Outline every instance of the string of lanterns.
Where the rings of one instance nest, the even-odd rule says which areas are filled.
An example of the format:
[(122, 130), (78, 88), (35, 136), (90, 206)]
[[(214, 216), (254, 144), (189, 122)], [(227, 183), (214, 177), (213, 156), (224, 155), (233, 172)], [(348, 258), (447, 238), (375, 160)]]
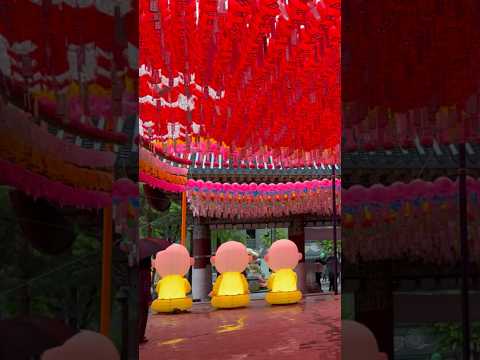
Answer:
[[(131, 1), (123, 0), (114, 3), (91, 1), (74, 2), (70, 1), (30, 1), (4, 4), (0, 13), (0, 52), (5, 55), (0, 60), (0, 71), (11, 98), (25, 99), (25, 106), (37, 115), (47, 117), (72, 133), (79, 134), (110, 142), (123, 143), (129, 140), (117, 127), (117, 119), (121, 116), (129, 116), (137, 113), (136, 85), (133, 80), (138, 76), (136, 61), (136, 49), (138, 42), (135, 35), (138, 24), (137, 13), (133, 10)], [(95, 120), (99, 118), (107, 118), (113, 122), (113, 130), (99, 128)]]
[(192, 166), (192, 165), (201, 166), (203, 163), (206, 167), (213, 165), (213, 167), (254, 169), (255, 168), (263, 169), (286, 168), (312, 167), (316, 164), (334, 164), (340, 157), (340, 150), (339, 146), (324, 151), (318, 150), (302, 154), (303, 158), (286, 152), (263, 149), (259, 151), (234, 149), (224, 144), (220, 145), (213, 140), (200, 138), (194, 143), (190, 143), (190, 151), (184, 142), (179, 141), (167, 140), (161, 142), (155, 142), (142, 140), (144, 145), (163, 158), (181, 165)]
[[(480, 70), (479, 63), (471, 60), (480, 56), (480, 37), (476, 12), (468, 10), (477, 7), (476, 0), (469, 0), (462, 2), (422, 1), (412, 13), (411, 3), (387, 0), (378, 3), (362, 0), (342, 3), (342, 14), (347, 25), (342, 33), (343, 53), (346, 60), (342, 64), (342, 98), (345, 104), (342, 118), (345, 140), (343, 146), (346, 151), (384, 149), (390, 149), (394, 147), (411, 148), (417, 138), (423, 146), (431, 146), (435, 141), (441, 144), (468, 142), (478, 142), (479, 124), (478, 79), (471, 74), (478, 74)], [(468, 56), (464, 55), (464, 49), (472, 49)]]
[[(2, 59), (2, 73), (17, 84), (25, 84), (27, 79), (31, 80), (28, 85), (33, 89), (63, 89), (71, 83), (80, 80), (87, 85), (95, 84), (104, 89), (112, 89), (111, 66), (115, 62), (117, 69), (132, 78), (138, 76), (134, 53), (129, 57), (122, 46), (135, 46), (138, 22), (137, 14), (129, 0), (114, 3), (93, 1), (88, 4), (69, 1), (30, 1), (18, 3), (6, 3), (2, 8), (0, 27), (1, 45), (7, 57)], [(112, 36), (116, 37), (117, 42), (112, 42)], [(99, 24), (104, 31), (99, 31)], [(120, 41), (123, 45), (118, 47)], [(49, 52), (55, 56), (49, 56)]]
[(157, 188), (170, 192), (180, 192), (184, 191), (187, 180), (187, 175), (188, 169), (170, 165), (162, 161), (153, 154), (141, 147), (140, 152), (139, 162), (140, 180), (145, 182), (151, 186)]
[(141, 147), (139, 151), (139, 156), (140, 162), (149, 167), (155, 169), (159, 169), (170, 174), (182, 177), (186, 177), (189, 169), (168, 164), (167, 162), (161, 160), (157, 157), (151, 152)]
[[(328, 179), (289, 183), (267, 184), (245, 183), (241, 184), (215, 183), (189, 179), (187, 185), (187, 196), (189, 204), (195, 216), (232, 219), (237, 218), (253, 218), (278, 217), (299, 214), (315, 214), (323, 216), (332, 215), (332, 182)], [(341, 180), (335, 179), (337, 203), (337, 213), (340, 213), (340, 190)]]
[[(347, 189), (342, 189), (342, 228), (350, 240), (343, 245), (343, 255), (351, 262), (382, 259), (400, 259), (404, 258), (419, 259), (440, 264), (453, 263), (460, 258), (458, 207), (458, 181), (454, 181), (442, 176), (433, 182), (416, 180), (406, 184), (398, 182), (389, 186), (377, 185), (367, 188), (357, 185)], [(480, 181), (467, 176), (469, 245), (472, 256), (480, 256), (480, 209), (479, 205), (480, 193)]]
[(139, 181), (145, 183), (154, 188), (162, 190), (167, 192), (178, 193), (184, 192), (186, 188), (185, 184), (181, 184), (173, 183), (163, 179), (157, 178), (145, 172), (141, 171), (139, 173)]
[(37, 174), (11, 162), (0, 159), (0, 183), (11, 186), (35, 198), (42, 198), (62, 206), (71, 206), (79, 208), (102, 208), (111, 204), (112, 198), (109, 192), (84, 189), (67, 185), (61, 182), (50, 179), (43, 175)]
[(204, 139), (201, 143), (211, 153), (212, 144), (225, 144), (230, 154), (238, 153), (240, 158), (247, 161), (269, 152), (275, 157), (290, 158), (300, 166), (312, 161), (337, 163), (340, 132), (340, 2), (336, 0), (324, 0), (308, 4), (301, 1), (261, 1), (254, 5), (239, 1), (230, 1), (227, 8), (209, 1), (189, 2), (170, 2), (162, 0), (141, 0), (140, 5), (140, 23), (145, 24), (140, 30), (140, 82), (139, 86), (141, 134), (148, 141), (164, 142), (167, 138), (186, 146), (185, 154), (191, 153), (189, 147)]
[(354, 104), (346, 105), (345, 110), (344, 132), (345, 136), (344, 149), (350, 152), (359, 150), (370, 151), (380, 148), (390, 150), (397, 147), (408, 148), (414, 147), (417, 140), (423, 146), (430, 147), (436, 142), (440, 144), (445, 144), (474, 141), (478, 141), (479, 125), (477, 119), (479, 110), (476, 95), (471, 95), (465, 103), (461, 105), (443, 106), (430, 108), (424, 107), (402, 111), (394, 111), (389, 108), (375, 107), (368, 110)]
[(31, 115), (10, 104), (0, 109), (0, 123), (2, 127), (2, 136), (4, 136), (5, 140), (14, 139), (23, 144), (18, 149), (10, 148), (5, 149), (5, 151), (19, 153), (24, 152), (27, 145), (36, 151), (43, 154), (48, 157), (53, 157), (76, 166), (90, 168), (109, 170), (113, 169), (115, 158), (115, 154), (110, 151), (100, 151), (84, 148), (67, 142), (48, 132), (47, 129), (33, 122)]
[[(214, 183), (207, 181), (187, 179), (188, 169), (170, 165), (156, 157), (153, 153), (141, 147), (140, 152), (140, 166), (139, 181), (144, 183), (153, 188), (169, 192), (186, 192), (189, 205), (193, 212), (194, 216), (221, 218), (249, 218), (278, 217), (299, 214), (317, 214), (321, 216), (327, 216), (332, 214), (332, 183), (329, 179), (270, 184), (244, 183)], [(335, 179), (337, 212), (340, 213), (340, 179)]]
[(39, 151), (30, 143), (22, 142), (15, 138), (10, 137), (7, 133), (0, 133), (0, 149), (3, 159), (14, 164), (21, 164), (22, 167), (36, 173), (44, 176), (53, 181), (58, 181), (74, 187), (92, 190), (110, 191), (113, 180), (111, 172), (79, 167), (64, 161), (60, 158), (50, 153), (43, 153)]

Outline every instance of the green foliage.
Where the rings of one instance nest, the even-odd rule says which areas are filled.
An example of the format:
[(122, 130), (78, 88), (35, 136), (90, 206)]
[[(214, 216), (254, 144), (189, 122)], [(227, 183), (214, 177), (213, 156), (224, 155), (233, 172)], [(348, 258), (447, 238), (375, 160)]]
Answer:
[(75, 256), (82, 257), (86, 256), (90, 254), (95, 254), (101, 252), (101, 244), (98, 240), (80, 232), (77, 236), (75, 241), (72, 247), (72, 254)]
[(247, 237), (245, 230), (226, 229), (216, 229), (211, 232), (212, 245), (217, 244), (218, 246), (223, 243), (231, 240), (240, 242), (246, 245)]
[(150, 236), (159, 238), (170, 239), (177, 242), (180, 240), (181, 216), (181, 205), (172, 201), (171, 205), (168, 211), (163, 212), (159, 212), (153, 209), (149, 204), (141, 187), (140, 208), (141, 209), (139, 222), (140, 226), (140, 233), (141, 237), (146, 237)]
[(341, 318), (344, 320), (353, 320), (355, 319), (354, 312), (355, 303), (354, 302), (354, 297), (353, 293), (347, 293), (343, 292), (341, 298)]
[[(331, 254), (333, 254), (333, 250), (334, 246), (333, 240), (323, 240), (321, 242), (323, 250), (327, 256)], [(341, 241), (339, 240), (337, 240), (337, 251), (341, 251)]]
[[(100, 260), (101, 260), (100, 243), (97, 239), (78, 233), (71, 252), (62, 255), (52, 256), (41, 254), (30, 246), (18, 231), (15, 236), (9, 239), (4, 238), (0, 240), (3, 246), (11, 245), (16, 239), (21, 246), (27, 247), (26, 256), (18, 252), (10, 259), (5, 272), (0, 275), (0, 281), (3, 285), (0, 291), (0, 301), (5, 312), (1, 315), (6, 317), (18, 315), (32, 314), (55, 317), (65, 319), (72, 327), (98, 329), (98, 310), (101, 273)], [(113, 283), (117, 282), (118, 278), (114, 278)], [(118, 265), (114, 260), (114, 266)]]
[(272, 231), (271, 229), (267, 229), (267, 231), (263, 234), (262, 243), (263, 247), (266, 248), (270, 247), (272, 243), (276, 240), (283, 239), (288, 239), (288, 229), (286, 228), (276, 228)]
[[(101, 239), (102, 229), (93, 223), (94, 230), (74, 224), (75, 240), (71, 249), (64, 254), (53, 256), (43, 254), (32, 248), (22, 234), (14, 212), (11, 208), (7, 189), (0, 187), (0, 263), (0, 300), (1, 318), (23, 315), (46, 316), (62, 319), (73, 327), (98, 331), (100, 313), (101, 263)], [(126, 256), (114, 246), (112, 264), (112, 282), (113, 298), (115, 298), (117, 289), (127, 284), (127, 267)], [(121, 327), (112, 328), (112, 336), (119, 346), (121, 335)], [(113, 322), (118, 322), (119, 312), (119, 303), (113, 301)], [(77, 219), (73, 215), (71, 220)]]
[[(246, 244), (249, 237), (245, 230), (227, 229), (218, 229), (216, 230), (212, 230), (211, 234), (212, 236), (212, 248), (214, 248), (216, 244), (220, 245), (220, 244), (230, 240), (237, 241)], [(274, 230), (273, 239), (272, 238), (272, 232), (269, 230), (265, 231), (262, 237), (262, 247), (267, 248), (272, 244), (273, 240), (283, 239), (288, 238), (288, 229), (279, 228)]]
[[(443, 355), (451, 354), (453, 352), (461, 352), (463, 337), (462, 329), (461, 324), (457, 323), (438, 323), (434, 325), (434, 334), (439, 338), (438, 345), (438, 352)], [(474, 322), (471, 327), (471, 343), (476, 354), (474, 355), (480, 356), (480, 322)]]

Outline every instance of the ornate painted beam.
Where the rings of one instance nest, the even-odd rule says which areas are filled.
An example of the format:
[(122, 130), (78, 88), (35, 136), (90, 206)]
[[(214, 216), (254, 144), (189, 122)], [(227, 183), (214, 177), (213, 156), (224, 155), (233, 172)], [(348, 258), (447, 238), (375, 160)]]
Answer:
[[(259, 183), (263, 182), (270, 183), (304, 181), (315, 179), (330, 177), (332, 172), (331, 166), (326, 166), (303, 168), (260, 169), (207, 168), (191, 167), (188, 175), (190, 178), (222, 182), (254, 182)], [(341, 174), (341, 167), (336, 164), (336, 172), (339, 177)]]
[[(342, 153), (342, 164), (345, 169), (422, 169), (454, 169), (458, 168), (458, 145), (454, 144), (446, 145), (435, 144), (429, 148), (416, 144), (416, 147), (407, 149), (397, 148), (391, 150), (363, 151), (359, 151), (347, 153)], [(480, 144), (475, 144), (466, 144), (467, 167), (473, 169), (480, 169), (480, 161), (478, 156), (480, 153)]]

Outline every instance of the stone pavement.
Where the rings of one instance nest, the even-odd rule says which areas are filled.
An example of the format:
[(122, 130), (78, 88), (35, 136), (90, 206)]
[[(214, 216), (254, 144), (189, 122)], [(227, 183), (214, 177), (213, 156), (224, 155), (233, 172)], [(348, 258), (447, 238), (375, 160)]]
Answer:
[(214, 310), (207, 304), (195, 304), (190, 313), (170, 315), (150, 315), (148, 322), (146, 336), (150, 341), (140, 347), (140, 360), (162, 359), (169, 360), (238, 360), (242, 359), (255, 360), (266, 360), (270, 359), (281, 360), (340, 360), (340, 296), (326, 295), (306, 296), (301, 303), (294, 305), (273, 307), (260, 300), (252, 301), (248, 309)]

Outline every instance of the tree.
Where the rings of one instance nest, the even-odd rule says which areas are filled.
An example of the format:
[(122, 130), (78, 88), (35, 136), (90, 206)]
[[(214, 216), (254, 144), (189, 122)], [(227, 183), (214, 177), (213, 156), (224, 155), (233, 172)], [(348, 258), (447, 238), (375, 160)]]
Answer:
[[(438, 353), (442, 355), (451, 355), (452, 352), (457, 354), (461, 353), (463, 338), (461, 324), (457, 323), (438, 323), (434, 325), (434, 333), (438, 338)], [(471, 345), (473, 360), (480, 360), (480, 322), (473, 322), (471, 329)]]
[[(325, 258), (329, 256), (333, 255), (333, 249), (334, 247), (333, 240), (323, 240), (322, 242), (321, 240), (322, 254), (322, 258)], [(337, 251), (340, 252), (341, 250), (341, 241), (339, 240), (337, 240)]]
[(246, 230), (224, 229), (215, 229), (217, 230), (212, 230), (211, 235), (212, 241), (218, 245), (218, 246), (223, 243), (231, 240), (240, 242), (244, 244), (246, 244), (247, 239), (247, 235), (245, 231)]
[[(95, 220), (89, 224), (74, 215), (70, 217), (74, 230), (72, 235), (74, 239), (72, 246), (63, 253), (56, 255), (48, 255), (35, 250), (21, 231), (16, 214), (12, 208), (9, 197), (9, 189), (0, 187), (0, 261), (2, 265), (0, 269), (0, 301), (1, 317), (6, 318), (22, 315), (45, 316), (61, 319), (74, 328), (98, 331), (100, 314), (101, 263), (102, 259), (101, 252), (102, 228)], [(118, 289), (128, 285), (127, 271), (128, 265), (126, 255), (114, 246), (112, 262), (112, 286), (114, 299)], [(121, 341), (121, 327), (120, 304), (114, 300), (112, 319), (117, 326), (112, 326), (112, 336), (119, 349)], [(50, 227), (57, 224), (45, 224)]]
[(168, 239), (174, 241), (180, 241), (181, 214), (181, 206), (173, 200), (168, 211), (162, 212), (157, 211), (151, 207), (143, 192), (143, 188), (141, 188), (141, 194), (140, 201), (141, 211), (139, 220), (141, 237), (156, 237)]
[(268, 230), (264, 233), (262, 241), (264, 248), (269, 248), (274, 241), (281, 239), (287, 239), (288, 237), (288, 229), (286, 228), (273, 228), (275, 229), (270, 229)]

